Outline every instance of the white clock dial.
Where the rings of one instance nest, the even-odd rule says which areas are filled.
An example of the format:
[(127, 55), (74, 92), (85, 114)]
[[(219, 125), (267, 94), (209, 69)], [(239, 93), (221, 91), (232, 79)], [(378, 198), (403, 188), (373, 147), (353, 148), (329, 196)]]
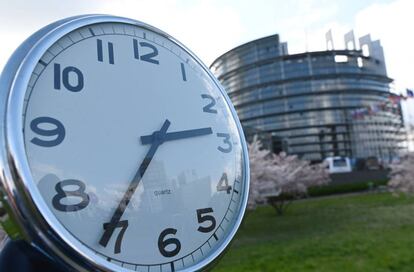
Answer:
[(25, 148), (32, 177), (49, 208), (60, 222), (75, 238), (95, 252), (97, 258), (102, 258), (125, 269), (140, 271), (169, 271), (189, 269), (217, 253), (234, 229), (243, 209), (246, 186), (242, 137), (227, 101), (217, 84), (201, 65), (184, 49), (172, 40), (154, 31), (135, 25), (119, 23), (99, 23), (79, 28), (64, 36), (46, 51), (34, 70), (26, 93), (23, 118)]

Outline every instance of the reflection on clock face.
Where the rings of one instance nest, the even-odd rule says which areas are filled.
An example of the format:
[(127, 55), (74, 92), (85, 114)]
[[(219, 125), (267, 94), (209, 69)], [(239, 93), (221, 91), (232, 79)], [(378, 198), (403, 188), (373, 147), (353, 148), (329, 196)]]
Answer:
[(174, 42), (152, 31), (136, 26), (118, 23), (104, 23), (80, 28), (65, 36), (48, 49), (36, 66), (27, 89), (24, 112), (24, 141), (32, 176), (50, 209), (65, 228), (81, 242), (96, 252), (96, 256), (128, 269), (140, 271), (171, 271), (189, 268), (214, 254), (231, 232), (240, 213), (246, 185), (243, 176), (243, 152), (240, 134), (228, 104), (210, 75), (184, 50)]

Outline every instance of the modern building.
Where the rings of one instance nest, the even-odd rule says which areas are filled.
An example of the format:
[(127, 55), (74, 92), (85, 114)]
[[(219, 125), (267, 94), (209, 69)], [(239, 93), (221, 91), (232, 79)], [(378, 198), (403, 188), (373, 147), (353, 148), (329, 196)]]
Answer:
[(371, 41), (370, 34), (359, 39), (359, 49), (357, 49), (352, 30), (345, 35), (346, 50), (334, 50), (331, 32), (326, 35), (327, 47), (332, 50), (294, 54), (288, 54), (288, 43), (280, 42), (278, 34), (252, 41), (232, 49), (215, 60), (210, 67), (226, 89), (237, 111), (248, 138), (251, 138), (250, 131), (262, 131), (271, 135), (273, 152), (285, 151), (313, 161), (319, 161), (327, 157), (342, 156), (353, 158), (362, 158), (375, 157), (385, 159), (394, 158), (403, 147), (406, 138), (400, 104), (400, 97), (391, 92), (390, 85), (393, 80), (387, 76), (383, 50), (379, 41)]

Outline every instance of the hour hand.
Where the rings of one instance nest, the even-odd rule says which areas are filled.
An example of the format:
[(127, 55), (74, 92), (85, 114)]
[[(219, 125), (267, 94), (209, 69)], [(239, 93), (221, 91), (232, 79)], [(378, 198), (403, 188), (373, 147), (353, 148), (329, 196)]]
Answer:
[(148, 144), (152, 144), (155, 140), (164, 142), (167, 141), (177, 140), (195, 137), (200, 136), (208, 135), (213, 133), (211, 127), (205, 127), (207, 128), (203, 128), (187, 130), (172, 132), (167, 133), (163, 135), (162, 139), (158, 139), (159, 135), (156, 133), (154, 133), (150, 135), (141, 136), (141, 143), (144, 145)]

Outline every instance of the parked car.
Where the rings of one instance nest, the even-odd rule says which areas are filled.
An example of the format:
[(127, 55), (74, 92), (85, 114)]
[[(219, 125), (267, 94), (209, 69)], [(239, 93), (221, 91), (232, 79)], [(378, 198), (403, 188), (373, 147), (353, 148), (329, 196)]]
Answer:
[(329, 157), (324, 160), (328, 162), (328, 165), (329, 173), (343, 173), (352, 172), (352, 168), (350, 159), (347, 157)]

